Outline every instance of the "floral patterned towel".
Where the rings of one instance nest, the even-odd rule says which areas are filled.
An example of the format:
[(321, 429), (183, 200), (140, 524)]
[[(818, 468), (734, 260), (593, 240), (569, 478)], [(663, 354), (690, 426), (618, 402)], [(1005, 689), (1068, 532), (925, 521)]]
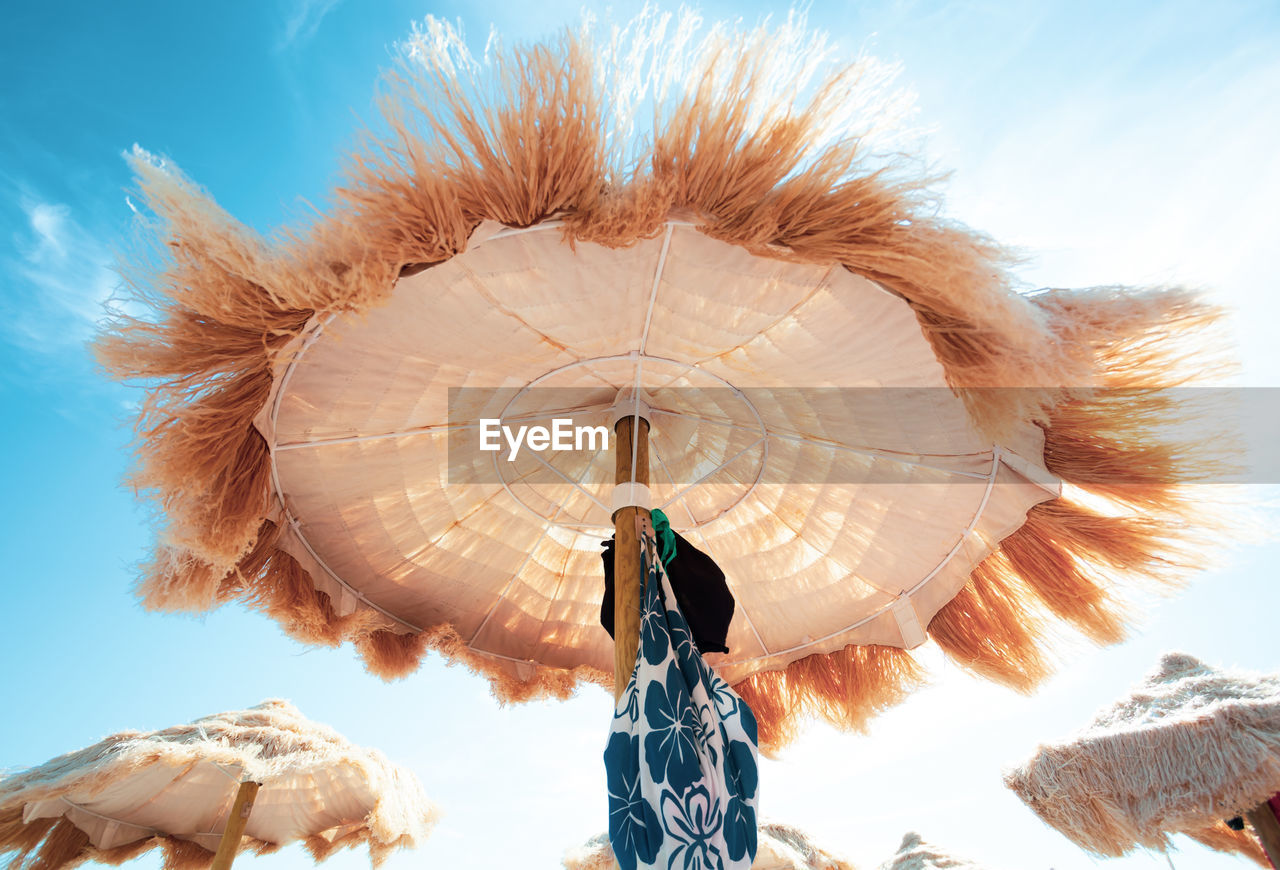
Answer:
[(609, 791), (609, 839), (621, 870), (749, 870), (757, 850), (757, 725), (750, 708), (705, 663), (694, 644), (651, 540), (647, 540), (642, 557), (646, 579), (637, 663), (616, 708), (604, 757)]

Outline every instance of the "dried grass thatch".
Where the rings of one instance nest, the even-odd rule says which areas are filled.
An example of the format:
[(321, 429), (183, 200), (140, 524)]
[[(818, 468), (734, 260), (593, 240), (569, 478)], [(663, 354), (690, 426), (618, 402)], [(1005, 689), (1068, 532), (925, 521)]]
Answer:
[(11, 853), (9, 867), (56, 870), (90, 861), (119, 865), (157, 846), (163, 850), (165, 870), (192, 870), (209, 866), (241, 778), (262, 783), (240, 848), (264, 854), (299, 839), (318, 862), (339, 849), (366, 844), (375, 866), (396, 849), (412, 848), (425, 839), (436, 818), (414, 774), (390, 764), (378, 751), (358, 748), (330, 728), (308, 720), (287, 702), (271, 700), (248, 710), (217, 714), (181, 726), (153, 732), (123, 732), (29, 770), (0, 779), (0, 854)]
[(1183, 833), (1216, 850), (1240, 852), (1269, 867), (1258, 844), (1249, 833), (1232, 831), (1221, 821), (1253, 809), (1280, 790), (1280, 676), (1212, 668), (1185, 654), (1171, 653), (1126, 697), (1099, 712), (1088, 726), (1068, 739), (1041, 745), (1029, 760), (1005, 773), (1005, 783), (1047, 823), (1082, 847), (1103, 856), (1119, 856), (1137, 847), (1168, 850), (1171, 834)]
[[(1070, 625), (1097, 642), (1115, 642), (1126, 628), (1125, 583), (1165, 589), (1197, 561), (1183, 545), (1199, 520), (1185, 486), (1220, 472), (1200, 435), (1178, 434), (1185, 409), (1160, 390), (1190, 383), (1210, 369), (1202, 336), (1220, 313), (1184, 290), (1113, 288), (1016, 293), (1004, 253), (988, 239), (939, 217), (929, 184), (908, 160), (885, 155), (897, 99), (886, 68), (872, 61), (830, 64), (826, 45), (793, 20), (773, 30), (700, 29), (697, 19), (648, 15), (610, 37), (586, 30), (536, 45), (496, 50), (486, 65), (472, 60), (456, 31), (433, 19), (409, 41), (385, 108), (391, 133), (371, 140), (354, 158), (331, 211), (303, 233), (267, 240), (235, 221), (174, 168), (140, 153), (133, 161), (152, 212), (158, 266), (129, 276), (151, 314), (117, 319), (97, 341), (98, 357), (114, 375), (147, 383), (134, 484), (163, 508), (159, 542), (138, 590), (149, 608), (200, 611), (237, 599), (277, 619), (293, 637), (312, 644), (354, 643), (372, 671), (387, 678), (407, 674), (431, 648), (488, 676), (501, 699), (567, 695), (580, 679), (608, 683), (610, 676), (590, 668), (513, 667), (469, 650), (448, 621), (407, 634), (362, 605), (343, 613), (279, 541), (281, 509), (271, 492), (269, 447), (254, 423), (309, 322), (366, 311), (389, 298), (397, 280), (458, 255), (482, 221), (523, 228), (557, 216), (566, 242), (623, 248), (656, 235), (672, 212), (693, 215), (700, 232), (764, 258), (842, 268), (879, 283), (909, 303), (951, 386), (961, 392), (978, 427), (995, 438), (1031, 419), (1043, 427), (1045, 465), (1078, 493), (1041, 505), (973, 571), (970, 584), (928, 623), (929, 635), (962, 667), (1026, 691), (1052, 669), (1043, 633), (1055, 624)], [(849, 647), (749, 677), (735, 686), (756, 708), (765, 747), (785, 741), (801, 708), (849, 728), (902, 697), (922, 676), (917, 665), (897, 649)]]
[[(758, 829), (758, 848), (751, 870), (854, 870), (853, 865), (821, 849), (812, 843), (807, 834), (795, 827), (776, 823), (761, 823)], [(617, 866), (606, 834), (599, 834), (582, 845), (568, 850), (563, 859), (563, 866), (568, 870), (612, 870)]]
[(983, 866), (949, 854), (926, 842), (916, 832), (908, 832), (893, 857), (880, 866), (880, 870), (983, 870)]

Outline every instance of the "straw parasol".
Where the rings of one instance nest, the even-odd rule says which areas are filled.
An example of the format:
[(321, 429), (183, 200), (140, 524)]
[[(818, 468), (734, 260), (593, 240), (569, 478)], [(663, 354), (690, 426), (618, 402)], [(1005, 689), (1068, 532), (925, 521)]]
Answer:
[[(1111, 288), (1019, 294), (997, 245), (938, 216), (929, 180), (892, 152), (902, 98), (882, 63), (831, 63), (829, 46), (797, 21), (747, 32), (649, 12), (624, 29), (583, 31), (473, 60), (456, 30), (431, 18), (407, 43), (384, 105), (390, 131), (357, 152), (329, 210), (308, 228), (266, 239), (235, 221), (169, 163), (138, 151), (133, 161), (152, 213), (156, 258), (138, 257), (124, 268), (148, 314), (116, 319), (96, 343), (101, 361), (118, 376), (146, 383), (135, 483), (164, 509), (157, 547), (139, 589), (151, 609), (200, 611), (238, 600), (269, 615), (302, 642), (354, 645), (376, 675), (406, 675), (429, 649), (487, 676), (502, 700), (568, 695), (582, 681), (609, 685), (635, 661), (636, 513), (663, 504), (675, 527), (724, 566), (738, 605), (725, 656), (712, 662), (758, 715), (762, 748), (781, 746), (805, 713), (849, 729), (906, 695), (924, 676), (908, 650), (931, 639), (964, 668), (1027, 691), (1052, 668), (1043, 633), (1063, 623), (1102, 643), (1124, 635), (1126, 587), (1167, 584), (1188, 562), (1178, 549), (1196, 512), (1181, 485), (1216, 472), (1212, 462), (1190, 462), (1199, 440), (1170, 438), (1185, 409), (1160, 391), (1204, 373), (1203, 330), (1218, 314), (1184, 291)], [(502, 457), (473, 448), (482, 419), (545, 423), (571, 410), (583, 424), (617, 424), (609, 450)], [(598, 543), (617, 523), (619, 555), (620, 642), (615, 650), (596, 621), (600, 590)]]
[(964, 859), (951, 855), (924, 841), (917, 832), (908, 832), (893, 857), (881, 865), (880, 870), (982, 870), (982, 866)]
[(374, 866), (398, 848), (412, 848), (424, 840), (436, 818), (414, 774), (390, 763), (380, 752), (356, 747), (332, 729), (308, 720), (286, 701), (269, 700), (253, 708), (204, 717), (189, 724), (152, 732), (123, 732), (29, 770), (0, 779), (0, 852), (17, 853), (9, 866), (57, 870), (90, 860), (117, 866), (157, 846), (163, 849), (165, 870), (229, 866), (241, 845), (262, 855), (299, 840), (318, 862), (339, 849), (367, 843)]
[[(751, 870), (854, 870), (853, 865), (824, 851), (812, 843), (807, 834), (795, 827), (776, 823), (762, 823), (758, 830), (758, 849)], [(581, 846), (568, 850), (562, 862), (566, 870), (606, 870), (615, 866), (607, 834), (599, 834)]]
[(1083, 848), (1104, 856), (1119, 856), (1137, 847), (1168, 851), (1171, 834), (1183, 833), (1214, 849), (1241, 853), (1269, 866), (1257, 842), (1245, 831), (1233, 831), (1222, 821), (1246, 813), (1274, 861), (1280, 858), (1280, 826), (1266, 801), (1280, 790), (1280, 675), (1213, 668), (1184, 653), (1171, 653), (1125, 697), (1098, 712), (1088, 726), (1068, 739), (1041, 745), (1030, 759), (1006, 773), (1004, 782), (1045, 821)]

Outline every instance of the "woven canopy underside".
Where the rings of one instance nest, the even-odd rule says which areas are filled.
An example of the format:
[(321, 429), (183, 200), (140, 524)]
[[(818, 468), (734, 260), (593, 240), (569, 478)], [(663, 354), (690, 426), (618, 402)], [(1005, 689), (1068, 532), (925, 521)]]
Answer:
[[(370, 606), (385, 618), (382, 627), (405, 634), (447, 622), (476, 653), (526, 680), (537, 667), (610, 669), (613, 642), (599, 625), (600, 539), (611, 533), (612, 451), (526, 452), (518, 462), (476, 450), (480, 410), (463, 421), (449, 411), (450, 389), (535, 386), (518, 420), (550, 425), (565, 395), (604, 403), (574, 415), (575, 421), (608, 427), (612, 396), (639, 378), (653, 405), (651, 436), (653, 497), (692, 542), (712, 554), (727, 573), (738, 608), (718, 670), (731, 681), (851, 644), (908, 647), (924, 642), (923, 626), (964, 586), (971, 570), (1020, 524), (1030, 506), (1058, 495), (1057, 481), (1040, 467), (1042, 432), (1026, 423), (1013, 444), (993, 445), (976, 430), (945, 378), (907, 303), (847, 271), (761, 259), (686, 226), (669, 224), (662, 235), (619, 251), (585, 243), (570, 251), (553, 227), (494, 236), (446, 263), (401, 280), (389, 302), (365, 316), (317, 323), (300, 339), (308, 350), (290, 355), (264, 422), (287, 528), (279, 544), (300, 560), (342, 616)], [(916, 392), (872, 418), (841, 407), (832, 388)], [(526, 483), (541, 462), (561, 472), (547, 482)], [(449, 458), (460, 454), (477, 467), (457, 469)], [(735, 403), (741, 389), (763, 388)]]
[[(965, 668), (1026, 690), (1051, 669), (1044, 629), (1061, 620), (1101, 643), (1122, 637), (1124, 582), (1161, 584), (1192, 563), (1181, 552), (1196, 516), (1182, 484), (1216, 473), (1176, 432), (1184, 411), (1152, 390), (1188, 383), (1205, 365), (1200, 333), (1218, 314), (1182, 291), (1085, 290), (1019, 295), (990, 241), (937, 217), (920, 177), (869, 150), (867, 133), (889, 114), (884, 70), (871, 61), (823, 66), (821, 46), (793, 23), (774, 31), (700, 33), (690, 19), (663, 38), (661, 19), (646, 19), (616, 38), (585, 33), (540, 46), (496, 51), (491, 68), (470, 60), (451, 30), (436, 21), (410, 41), (398, 90), (386, 105), (393, 133), (356, 156), (331, 213), (300, 234), (266, 241), (232, 220), (170, 165), (140, 154), (134, 162), (153, 213), (159, 269), (125, 268), (152, 314), (111, 324), (97, 350), (111, 371), (147, 382), (136, 483), (159, 499), (166, 521), (140, 591), (149, 607), (195, 611), (242, 599), (306, 642), (353, 642), (376, 674), (402, 676), (431, 648), (488, 675), (503, 699), (568, 694), (581, 679), (608, 684), (606, 637), (593, 618), (600, 588), (594, 552), (607, 493), (561, 480), (524, 485), (536, 466), (457, 487), (435, 434), (449, 387), (598, 387), (599, 400), (641, 369), (644, 388), (666, 396), (653, 420), (655, 458), (686, 467), (652, 470), (658, 504), (705, 468), (713, 477), (669, 505), (672, 523), (723, 563), (740, 604), (722, 670), (758, 714), (762, 747), (779, 744), (805, 712), (854, 728), (917, 684), (923, 672), (904, 648), (927, 636)], [(800, 388), (888, 386), (920, 387), (928, 402), (881, 432), (869, 419), (829, 419)], [(711, 409), (681, 406), (675, 387), (773, 390), (780, 407), (729, 400)], [(657, 88), (653, 130), (635, 136), (637, 96), (617, 89), (647, 80)], [(573, 481), (594, 475), (589, 464), (561, 469)], [(654, 53), (621, 50), (628, 38)]]

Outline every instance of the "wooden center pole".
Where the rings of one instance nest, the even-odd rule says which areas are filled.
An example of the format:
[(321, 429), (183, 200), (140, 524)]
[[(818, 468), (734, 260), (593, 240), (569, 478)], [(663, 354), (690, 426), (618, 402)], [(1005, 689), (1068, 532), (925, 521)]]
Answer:
[(1268, 803), (1266, 800), (1245, 814), (1261, 843), (1263, 848), (1273, 867), (1280, 867), (1280, 823)]
[(211, 870), (229, 870), (238, 850), (242, 836), (253, 807), (253, 803), (260, 786), (258, 782), (244, 781), (240, 784), (228, 818), (216, 853), (211, 866)]
[[(612, 516), (615, 527), (614, 578), (615, 702), (620, 698), (626, 687), (635, 665), (639, 642), (641, 591), (643, 585), (640, 546), (635, 517), (649, 518), (649, 510), (632, 506), (619, 509)], [(649, 425), (647, 420), (633, 416), (622, 417), (615, 426), (615, 485), (632, 482), (633, 425), (639, 420), (638, 435), (635, 440), (634, 482), (649, 485), (648, 439)], [(615, 859), (612, 870), (621, 870)]]
[[(649, 520), (649, 510), (632, 506), (619, 509), (613, 516), (615, 528), (614, 582), (615, 700), (620, 699), (634, 668), (639, 642), (641, 590), (643, 582), (641, 574), (640, 544), (636, 528), (636, 516)], [(626, 415), (615, 425), (615, 484), (632, 483), (633, 425), (638, 417)], [(635, 446), (634, 482), (649, 485), (648, 421), (640, 417)]]

